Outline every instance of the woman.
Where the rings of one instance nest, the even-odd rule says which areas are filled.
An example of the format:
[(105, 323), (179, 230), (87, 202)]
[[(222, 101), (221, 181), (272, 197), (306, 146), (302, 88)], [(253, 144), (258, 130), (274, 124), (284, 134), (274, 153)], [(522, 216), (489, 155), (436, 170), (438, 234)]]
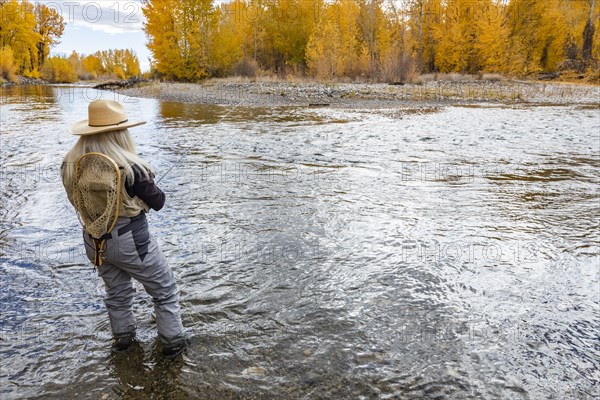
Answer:
[[(180, 316), (179, 293), (172, 271), (153, 236), (149, 234), (145, 213), (151, 208), (158, 211), (165, 205), (165, 195), (153, 182), (154, 174), (150, 166), (137, 155), (128, 129), (146, 122), (129, 122), (122, 105), (114, 101), (102, 99), (90, 103), (88, 109), (88, 120), (81, 121), (71, 128), (71, 133), (79, 136), (78, 141), (65, 157), (61, 169), (63, 183), (70, 202), (81, 215), (80, 204), (75, 201), (76, 165), (81, 156), (87, 153), (96, 152), (108, 156), (119, 166), (121, 185), (118, 208), (118, 217), (112, 229), (103, 236), (103, 246), (100, 264), (96, 263), (96, 249), (94, 245), (98, 239), (84, 230), (83, 235), (87, 257), (98, 266), (98, 274), (104, 280), (106, 293), (105, 301), (114, 338), (114, 350), (123, 351), (128, 348), (135, 336), (136, 325), (132, 309), (134, 293), (131, 277), (140, 282), (153, 299), (159, 336), (164, 345), (163, 352), (166, 356), (174, 357), (183, 351), (186, 341)], [(102, 196), (97, 195), (99, 202), (103, 201)]]

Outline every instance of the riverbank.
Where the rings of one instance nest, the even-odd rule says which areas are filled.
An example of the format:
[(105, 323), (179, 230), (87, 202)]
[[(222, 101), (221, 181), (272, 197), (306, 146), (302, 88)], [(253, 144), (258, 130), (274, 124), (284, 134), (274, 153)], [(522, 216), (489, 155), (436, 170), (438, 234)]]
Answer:
[(576, 104), (594, 106), (600, 106), (600, 86), (565, 83), (554, 83), (510, 80), (432, 81), (415, 84), (392, 85), (388, 84), (354, 83), (329, 83), (270, 81), (257, 81), (246, 79), (229, 79), (210, 79), (202, 83), (150, 82), (115, 91), (121, 94), (134, 97), (151, 98), (174, 102), (218, 105), (269, 106), (326, 106), (338, 108), (383, 108), (392, 107), (401, 102), (425, 102), (429, 104), (518, 103), (543, 104)]
[(19, 75), (13, 80), (3, 80), (0, 75), (0, 87), (4, 87), (18, 85), (36, 85), (49, 84), (49, 82), (39, 78), (31, 78)]
[[(198, 83), (191, 83), (148, 81), (121, 81), (127, 83), (124, 87), (110, 86), (104, 89), (132, 97), (151, 98), (172, 102), (214, 105), (238, 105), (251, 107), (300, 106), (343, 108), (393, 108), (399, 104), (432, 105), (473, 104), (487, 103), (494, 104), (565, 105), (573, 104), (600, 109), (600, 86), (569, 82), (518, 80), (492, 76), (488, 79), (473, 79), (463, 75), (451, 74), (438, 80), (426, 75), (420, 83), (393, 84), (379, 83), (345, 83), (339, 82), (323, 83), (300, 80), (288, 81), (269, 78), (233, 78), (211, 79)], [(4, 82), (2, 86), (35, 84), (40, 85), (53, 85), (43, 80), (20, 77), (19, 82)], [(69, 85), (95, 87), (99, 84), (108, 85), (109, 81), (80, 81)]]

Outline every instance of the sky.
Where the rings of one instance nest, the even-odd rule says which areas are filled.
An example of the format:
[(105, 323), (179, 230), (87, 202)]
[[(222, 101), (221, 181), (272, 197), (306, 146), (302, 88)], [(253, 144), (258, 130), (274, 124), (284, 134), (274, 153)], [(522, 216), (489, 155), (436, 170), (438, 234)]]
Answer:
[(69, 55), (74, 50), (81, 54), (90, 54), (100, 50), (129, 48), (134, 50), (138, 57), (142, 71), (149, 71), (151, 54), (146, 46), (147, 39), (143, 30), (144, 18), (141, 7), (141, 0), (96, 0), (72, 1), (65, 1), (39, 1), (48, 7), (56, 9), (63, 17), (66, 24), (60, 43), (51, 49), (51, 53)]

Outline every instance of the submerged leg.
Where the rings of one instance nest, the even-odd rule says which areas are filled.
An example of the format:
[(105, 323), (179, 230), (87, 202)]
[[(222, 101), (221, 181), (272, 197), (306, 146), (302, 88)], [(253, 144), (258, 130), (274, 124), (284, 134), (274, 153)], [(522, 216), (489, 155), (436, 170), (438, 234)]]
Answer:
[(147, 223), (129, 232), (125, 233), (120, 237), (118, 250), (119, 254), (116, 264), (143, 285), (148, 294), (152, 296), (154, 302), (158, 332), (162, 342), (168, 345), (184, 341), (184, 329), (180, 318), (179, 292), (171, 269), (168, 264), (155, 239), (148, 232)]
[(145, 267), (132, 273), (132, 276), (142, 284), (148, 293), (153, 299), (156, 315), (156, 320), (158, 332), (161, 339), (166, 345), (183, 339), (183, 327), (180, 316), (179, 293), (172, 270), (168, 265), (166, 259), (162, 253), (158, 248), (154, 251), (148, 253), (144, 261)]
[(133, 304), (133, 298), (135, 291), (133, 287), (130, 275), (125, 271), (105, 261), (98, 271), (99, 275), (103, 280), (105, 284), (106, 295), (104, 300), (109, 316), (112, 332), (116, 339), (120, 337), (133, 336), (136, 327), (132, 308)]

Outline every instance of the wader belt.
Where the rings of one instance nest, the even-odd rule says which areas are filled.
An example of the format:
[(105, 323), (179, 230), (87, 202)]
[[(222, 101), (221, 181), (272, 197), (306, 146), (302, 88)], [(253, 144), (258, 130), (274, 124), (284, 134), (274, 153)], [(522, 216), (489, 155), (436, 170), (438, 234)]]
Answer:
[[(88, 234), (88, 235), (92, 240), (94, 244), (94, 266), (99, 268), (102, 264), (103, 260), (103, 255), (106, 249), (106, 241), (112, 238), (112, 233), (110, 232), (103, 235), (99, 238), (95, 238)], [(130, 218), (130, 222), (127, 224), (119, 228), (117, 232), (117, 236), (120, 236), (139, 227), (146, 223), (145, 213), (142, 212), (136, 216)]]

